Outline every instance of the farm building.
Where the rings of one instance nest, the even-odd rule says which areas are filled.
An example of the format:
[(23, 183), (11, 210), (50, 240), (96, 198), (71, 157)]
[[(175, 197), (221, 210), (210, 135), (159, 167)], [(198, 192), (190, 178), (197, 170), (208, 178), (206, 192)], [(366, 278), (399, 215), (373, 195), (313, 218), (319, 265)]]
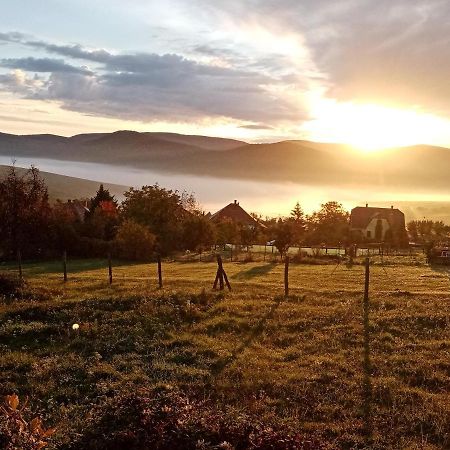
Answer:
[(369, 207), (367, 203), (365, 207), (356, 207), (352, 209), (350, 219), (350, 230), (353, 237), (366, 241), (380, 242), (392, 240), (394, 238), (402, 240), (406, 236), (405, 221), (404, 213), (392, 206), (389, 208)]
[(223, 208), (212, 215), (211, 214), (210, 220), (216, 223), (219, 223), (225, 221), (231, 221), (237, 224), (245, 226), (252, 227), (261, 226), (257, 220), (256, 220), (242, 208), (237, 200), (234, 200), (234, 202), (229, 204)]

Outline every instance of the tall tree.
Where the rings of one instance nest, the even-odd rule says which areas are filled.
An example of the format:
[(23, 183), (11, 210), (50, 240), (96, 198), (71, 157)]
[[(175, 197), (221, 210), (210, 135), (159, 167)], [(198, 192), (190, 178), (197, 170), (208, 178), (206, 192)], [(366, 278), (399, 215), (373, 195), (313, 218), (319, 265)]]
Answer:
[(340, 243), (345, 243), (348, 238), (349, 230), (349, 213), (345, 211), (342, 205), (334, 200), (321, 205), (321, 209), (315, 212), (309, 217), (308, 224), (308, 239), (311, 244), (319, 244), (323, 243), (331, 245), (336, 245)]
[(189, 214), (183, 222), (182, 243), (186, 250), (197, 251), (201, 252), (212, 245), (215, 240), (215, 230), (214, 225), (206, 216), (199, 214)]
[(117, 201), (113, 195), (101, 184), (95, 196), (89, 200), (89, 211), (86, 215), (86, 220), (84, 226), (84, 232), (87, 236), (109, 241), (113, 239), (118, 225), (118, 216)]
[(22, 174), (12, 165), (7, 175), (0, 183), (0, 246), (7, 255), (12, 256), (19, 250), (27, 256), (36, 256), (44, 251), (47, 247), (46, 242), (48, 238), (48, 228), (50, 212), (50, 207), (48, 199), (48, 192), (44, 180), (40, 177), (39, 170), (33, 166)]
[(299, 204), (298, 200), (293, 210), (291, 210), (290, 219), (293, 223), (294, 236), (293, 238), (296, 243), (300, 244), (304, 238), (306, 227), (306, 218), (303, 210)]
[(151, 186), (144, 186), (140, 189), (136, 189), (132, 188), (124, 194), (125, 198), (121, 206), (121, 214), (123, 219), (129, 219), (146, 226), (157, 238), (157, 245), (162, 252), (169, 252), (182, 247), (181, 239), (182, 233), (182, 222), (189, 213), (183, 208), (181, 195), (176, 191), (165, 189), (156, 184)]
[(108, 189), (105, 189), (103, 184), (100, 184), (99, 188), (95, 196), (91, 198), (89, 204), (89, 208), (90, 214), (93, 214), (97, 208), (101, 207), (102, 203), (106, 205), (112, 203), (117, 207), (117, 201), (113, 195), (112, 196)]

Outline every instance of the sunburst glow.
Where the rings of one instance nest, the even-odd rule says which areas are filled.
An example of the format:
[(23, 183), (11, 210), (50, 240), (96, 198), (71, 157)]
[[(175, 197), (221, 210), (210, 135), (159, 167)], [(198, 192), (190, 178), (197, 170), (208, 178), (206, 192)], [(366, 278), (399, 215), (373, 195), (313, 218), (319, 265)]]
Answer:
[(306, 125), (305, 129), (314, 139), (326, 141), (335, 141), (345, 143), (365, 152), (371, 152), (385, 148), (418, 144), (423, 143), (432, 143), (436, 145), (446, 145), (450, 139), (450, 121), (415, 110), (403, 110), (372, 104), (341, 103), (331, 100), (322, 100), (313, 107), (313, 114), (315, 118)]

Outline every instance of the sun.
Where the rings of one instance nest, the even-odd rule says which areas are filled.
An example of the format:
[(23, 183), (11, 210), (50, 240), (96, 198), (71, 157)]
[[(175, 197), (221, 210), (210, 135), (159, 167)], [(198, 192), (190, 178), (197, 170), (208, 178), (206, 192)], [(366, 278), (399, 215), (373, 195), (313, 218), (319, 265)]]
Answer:
[(312, 139), (339, 142), (347, 144), (363, 152), (369, 153), (388, 148), (426, 143), (447, 146), (450, 141), (450, 121), (414, 109), (410, 110), (397, 109), (379, 105), (371, 104), (342, 103), (332, 100), (322, 100), (313, 107), (313, 114), (314, 118), (307, 127)]

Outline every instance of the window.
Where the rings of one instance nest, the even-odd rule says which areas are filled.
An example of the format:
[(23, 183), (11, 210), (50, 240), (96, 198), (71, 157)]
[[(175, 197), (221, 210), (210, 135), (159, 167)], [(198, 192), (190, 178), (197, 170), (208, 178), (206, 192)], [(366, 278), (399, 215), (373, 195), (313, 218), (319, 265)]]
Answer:
[(367, 238), (371, 238), (371, 231), (369, 230), (367, 230)]

